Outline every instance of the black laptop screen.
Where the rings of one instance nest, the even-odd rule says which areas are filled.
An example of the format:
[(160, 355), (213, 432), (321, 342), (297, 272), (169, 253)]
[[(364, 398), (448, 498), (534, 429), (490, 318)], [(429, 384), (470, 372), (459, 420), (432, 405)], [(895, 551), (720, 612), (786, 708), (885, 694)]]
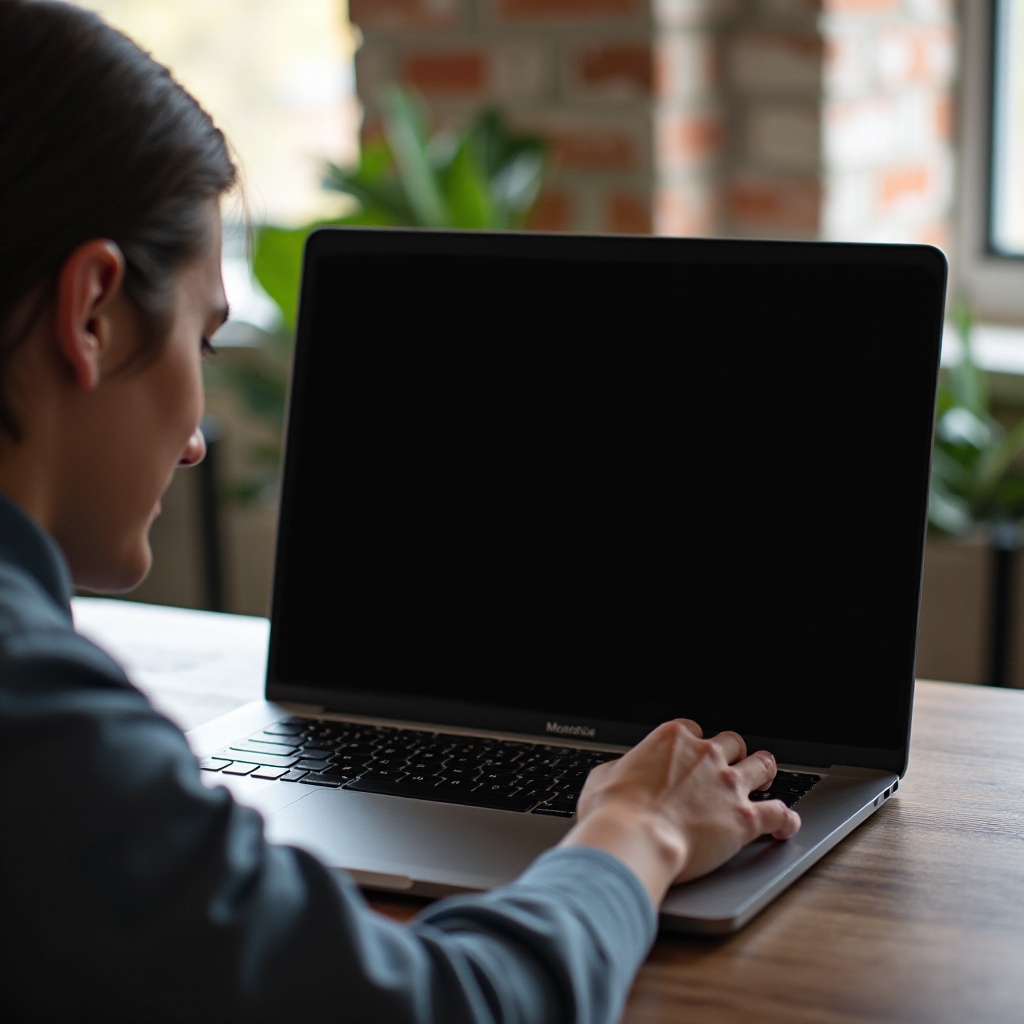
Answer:
[(640, 732), (666, 717), (694, 717), (710, 731), (728, 727), (753, 735), (896, 749), (905, 745), (913, 674), (945, 266), (938, 251), (921, 247), (542, 236), (515, 239), (342, 231), (314, 236), (307, 257), (290, 412), (274, 601), (270, 679), (278, 694), (338, 691), (361, 712), (389, 694), (403, 705), (517, 712), (521, 722), (629, 723)]

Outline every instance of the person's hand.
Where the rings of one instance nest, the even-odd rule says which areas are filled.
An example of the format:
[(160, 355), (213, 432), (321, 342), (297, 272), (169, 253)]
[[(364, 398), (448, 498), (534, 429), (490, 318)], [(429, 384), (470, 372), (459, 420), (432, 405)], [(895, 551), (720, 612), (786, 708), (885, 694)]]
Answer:
[(579, 798), (577, 820), (561, 844), (597, 846), (620, 858), (636, 872), (658, 906), (670, 886), (709, 873), (754, 839), (768, 834), (779, 841), (791, 837), (800, 827), (800, 817), (780, 800), (751, 801), (749, 793), (768, 788), (776, 773), (775, 758), (765, 750), (748, 755), (744, 741), (737, 733), (724, 731), (706, 740), (696, 722), (680, 719), (663, 723), (621, 757), (595, 767), (589, 774)]

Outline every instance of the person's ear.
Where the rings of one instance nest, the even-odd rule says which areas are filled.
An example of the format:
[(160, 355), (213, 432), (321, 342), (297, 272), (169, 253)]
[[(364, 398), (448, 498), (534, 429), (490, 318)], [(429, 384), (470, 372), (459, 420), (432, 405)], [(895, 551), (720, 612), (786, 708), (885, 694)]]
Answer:
[(56, 334), (58, 347), (76, 385), (85, 389), (95, 388), (101, 378), (101, 361), (111, 346), (115, 329), (113, 311), (114, 301), (121, 295), (125, 271), (124, 257), (119, 247), (110, 239), (93, 239), (79, 245), (65, 260), (58, 275), (56, 313)]

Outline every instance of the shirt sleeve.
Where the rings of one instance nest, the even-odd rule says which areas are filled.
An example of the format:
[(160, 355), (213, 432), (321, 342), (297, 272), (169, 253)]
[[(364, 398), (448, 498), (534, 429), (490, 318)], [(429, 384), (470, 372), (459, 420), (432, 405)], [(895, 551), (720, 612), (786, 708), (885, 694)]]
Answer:
[(656, 913), (637, 878), (617, 859), (591, 848), (555, 848), (537, 860), (515, 883), (487, 893), (436, 901), (407, 923), (395, 922), (373, 911), (353, 882), (301, 850), (268, 844), (260, 815), (234, 801), (225, 789), (207, 787), (181, 730), (155, 710), (107, 655), (71, 630), (54, 627), (0, 639), (0, 793), (6, 813), (0, 875), (0, 998), (16, 1021), (19, 1008), (34, 1020), (316, 1022), (541, 1022), (610, 1024), (619, 1019), (633, 978), (656, 935)]

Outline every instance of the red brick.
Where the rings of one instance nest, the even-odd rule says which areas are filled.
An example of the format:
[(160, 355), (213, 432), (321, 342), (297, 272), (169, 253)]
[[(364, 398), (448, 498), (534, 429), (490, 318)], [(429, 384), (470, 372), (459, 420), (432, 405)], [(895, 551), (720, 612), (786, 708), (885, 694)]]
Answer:
[(821, 184), (814, 180), (764, 180), (733, 181), (727, 188), (727, 211), (731, 221), (804, 230), (816, 231), (820, 227), (822, 192)]
[(622, 191), (616, 191), (609, 195), (605, 203), (605, 217), (609, 231), (614, 233), (637, 234), (650, 234), (653, 227), (653, 215), (651, 197)]
[(643, 163), (634, 138), (627, 134), (598, 128), (573, 131), (565, 128), (545, 133), (552, 144), (553, 162), (560, 170), (585, 170), (616, 171), (634, 170)]
[(934, 178), (931, 167), (925, 163), (915, 163), (878, 172), (876, 182), (876, 193), (879, 206), (883, 212), (890, 207), (911, 200), (928, 198), (934, 189)]
[(592, 90), (619, 89), (624, 87), (633, 93), (650, 94), (653, 84), (653, 57), (649, 45), (625, 43), (621, 44), (597, 45), (584, 48), (576, 56), (576, 77), (580, 85)]
[(527, 220), (526, 229), (535, 231), (564, 232), (573, 229), (573, 203), (569, 193), (543, 188)]
[(372, 29), (443, 28), (457, 25), (462, 18), (463, 0), (393, 0), (348, 0), (348, 20), (359, 28)]
[(478, 52), (459, 52), (448, 51), (410, 54), (404, 58), (402, 66), (402, 79), (425, 95), (441, 93), (482, 94), (488, 81), (487, 63), (483, 55)]

